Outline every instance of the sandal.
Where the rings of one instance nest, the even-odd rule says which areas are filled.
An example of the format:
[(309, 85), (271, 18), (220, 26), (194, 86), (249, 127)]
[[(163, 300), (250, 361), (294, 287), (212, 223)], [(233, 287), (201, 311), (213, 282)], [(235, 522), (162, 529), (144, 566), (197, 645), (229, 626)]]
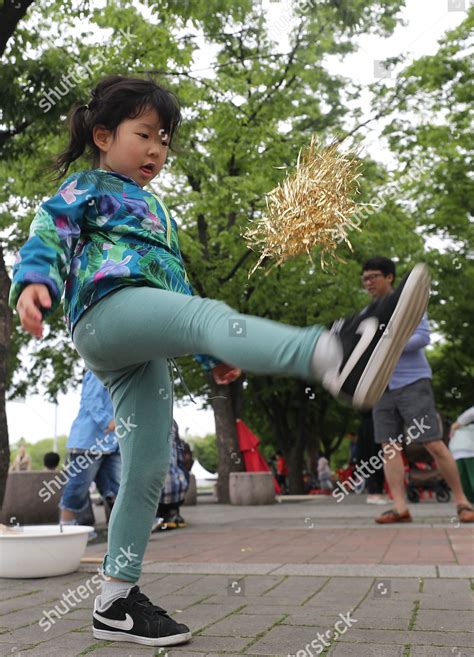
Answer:
[(408, 510), (401, 514), (394, 509), (391, 509), (384, 512), (379, 516), (375, 518), (375, 522), (379, 524), (384, 524), (401, 523), (412, 522), (412, 518), (410, 513)]
[(474, 510), (470, 504), (463, 504), (457, 505), (457, 513), (460, 523), (474, 523)]

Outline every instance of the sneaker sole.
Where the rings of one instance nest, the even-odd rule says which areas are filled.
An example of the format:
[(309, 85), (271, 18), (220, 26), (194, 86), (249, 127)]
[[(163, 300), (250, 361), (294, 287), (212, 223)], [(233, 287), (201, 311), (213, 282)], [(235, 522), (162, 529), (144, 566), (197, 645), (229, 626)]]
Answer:
[(383, 338), (379, 341), (370, 358), (355, 390), (352, 401), (352, 405), (357, 408), (372, 408), (382, 396), (388, 384), (393, 371), (402, 353), (407, 341), (421, 320), (428, 304), (430, 285), (430, 277), (428, 267), (423, 264), (417, 264), (413, 269), (406, 282), (395, 310), (386, 328), (387, 338)]
[(94, 638), (112, 641), (118, 641), (131, 642), (143, 645), (152, 646), (171, 646), (181, 644), (189, 641), (192, 637), (192, 633), (189, 632), (166, 637), (156, 638), (145, 637), (128, 633), (113, 631), (102, 630), (93, 628), (93, 634)]
[(170, 530), (178, 528), (178, 526), (177, 524), (173, 522), (169, 523), (170, 522), (166, 522), (161, 525), (161, 529), (164, 530)]
[(390, 521), (384, 520), (378, 520), (376, 517), (375, 522), (378, 524), (395, 524), (410, 523), (414, 520), (410, 517), (411, 518), (405, 518), (401, 520), (388, 520)]

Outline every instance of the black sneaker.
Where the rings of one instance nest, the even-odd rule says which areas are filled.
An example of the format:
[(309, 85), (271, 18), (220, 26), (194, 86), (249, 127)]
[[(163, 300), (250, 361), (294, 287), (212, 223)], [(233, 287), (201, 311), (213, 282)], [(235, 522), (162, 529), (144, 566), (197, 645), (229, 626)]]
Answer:
[(93, 615), (93, 636), (98, 639), (114, 641), (126, 641), (151, 646), (166, 646), (177, 645), (188, 641), (192, 638), (192, 633), (187, 626), (176, 622), (168, 616), (165, 610), (152, 604), (148, 597), (141, 592), (138, 586), (133, 586), (129, 592), (127, 597), (118, 599), (106, 610), (102, 612), (98, 611), (95, 603)]
[(426, 265), (418, 264), (403, 279), (394, 292), (370, 304), (362, 313), (336, 322), (331, 330), (340, 340), (343, 352), (343, 358), (339, 369), (328, 372), (323, 378), (322, 385), (336, 397), (348, 401), (356, 408), (369, 409), (373, 407), (385, 391), (393, 371), (409, 338), (421, 320), (427, 306), (429, 296), (430, 276)]

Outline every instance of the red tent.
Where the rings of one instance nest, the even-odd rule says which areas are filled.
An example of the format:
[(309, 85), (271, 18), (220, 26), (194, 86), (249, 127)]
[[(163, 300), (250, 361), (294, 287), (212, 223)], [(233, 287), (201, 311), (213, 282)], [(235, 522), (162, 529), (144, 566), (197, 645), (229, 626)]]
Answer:
[[(263, 455), (259, 452), (258, 447), (260, 443), (260, 439), (255, 435), (241, 419), (236, 419), (236, 426), (239, 443), (239, 447), (244, 460), (245, 471), (250, 472), (269, 472), (271, 470)], [(280, 486), (274, 478), (275, 490), (276, 494), (280, 494), (281, 490)]]

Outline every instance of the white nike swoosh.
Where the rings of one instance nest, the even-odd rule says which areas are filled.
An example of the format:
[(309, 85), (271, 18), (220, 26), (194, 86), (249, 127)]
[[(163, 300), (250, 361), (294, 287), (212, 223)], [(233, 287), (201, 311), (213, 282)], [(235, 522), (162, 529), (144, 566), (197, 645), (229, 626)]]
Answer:
[(339, 374), (332, 372), (330, 375), (330, 387), (335, 393), (339, 392), (347, 377), (350, 373), (369, 345), (376, 334), (379, 327), (378, 319), (372, 316), (361, 321), (357, 329), (356, 333), (361, 335), (361, 337), (346, 363), (341, 373)]
[(131, 616), (127, 612), (125, 620), (116, 620), (110, 619), (99, 614), (98, 612), (94, 611), (93, 616), (95, 619), (108, 626), (127, 631), (131, 630), (134, 626), (134, 622)]

